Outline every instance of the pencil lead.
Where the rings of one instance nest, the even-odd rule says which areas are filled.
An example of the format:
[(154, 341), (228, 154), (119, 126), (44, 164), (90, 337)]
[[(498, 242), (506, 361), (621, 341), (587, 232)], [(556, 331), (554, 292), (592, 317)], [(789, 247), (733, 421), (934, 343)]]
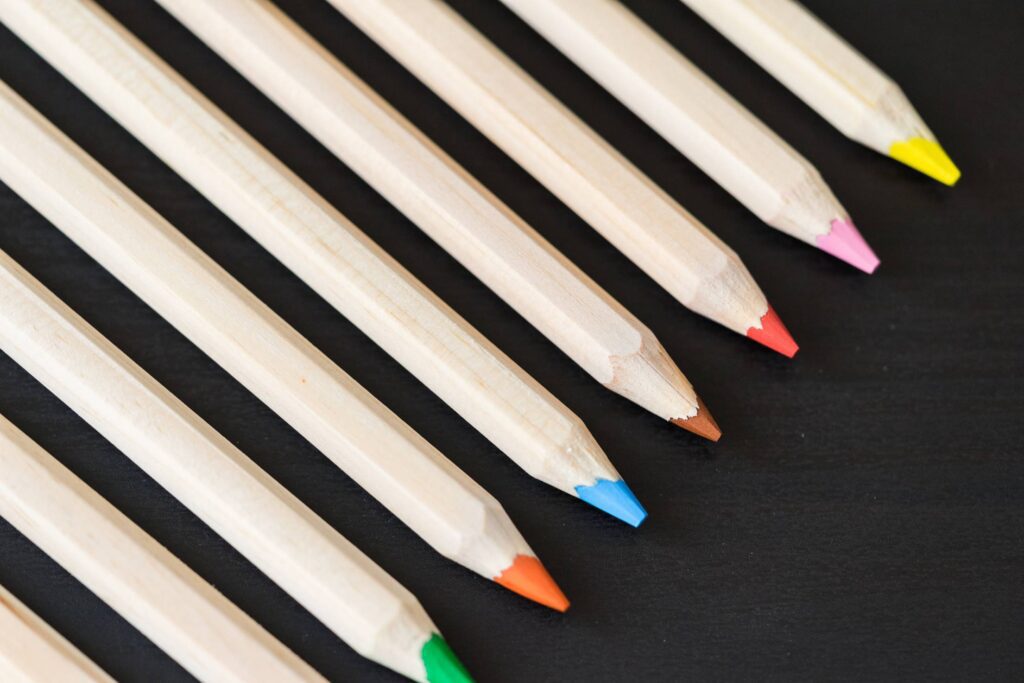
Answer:
[(561, 612), (565, 612), (569, 606), (569, 601), (547, 571), (536, 557), (520, 554), (515, 559), (512, 565), (505, 569), (499, 576), (494, 578), (497, 583), (529, 599)]
[(818, 248), (869, 274), (873, 273), (878, 266), (880, 261), (871, 248), (851, 221), (847, 219), (836, 219), (831, 222), (831, 229), (829, 233), (818, 236), (816, 241)]
[(594, 485), (588, 486), (577, 486), (575, 489), (580, 499), (634, 527), (638, 527), (647, 518), (647, 512), (623, 480), (612, 481), (605, 479), (598, 479)]
[(940, 145), (934, 141), (919, 137), (915, 137), (908, 140), (894, 143), (889, 150), (889, 156), (949, 186), (953, 186), (961, 178), (961, 173)]
[(444, 639), (435, 632), (424, 645), (421, 651), (421, 658), (426, 670), (428, 683), (472, 683), (473, 679), (452, 651)]
[(760, 328), (752, 327), (747, 330), (746, 336), (768, 347), (789, 358), (793, 358), (799, 348), (770, 304), (767, 311), (760, 319)]
[(721, 435), (721, 431), (717, 423), (708, 410), (702, 400), (698, 396), (697, 400), (698, 406), (697, 411), (693, 416), (686, 418), (674, 418), (670, 421), (676, 425), (706, 439), (715, 442), (719, 441)]

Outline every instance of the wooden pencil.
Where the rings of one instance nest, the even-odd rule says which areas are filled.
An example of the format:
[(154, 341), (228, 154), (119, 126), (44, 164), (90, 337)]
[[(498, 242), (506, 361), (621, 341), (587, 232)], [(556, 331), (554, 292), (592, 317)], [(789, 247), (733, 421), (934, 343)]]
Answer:
[(682, 0), (692, 9), (830, 123), (848, 137), (876, 151), (889, 156), (947, 185), (953, 186), (960, 177), (960, 172), (897, 84), (883, 72), (799, 3), (792, 0)]
[(0, 679), (8, 683), (31, 683), (51, 681), (65, 683), (113, 683), (114, 679), (109, 676), (48, 624), (0, 585)]
[(460, 671), (460, 666), (416, 598), (223, 437), (0, 250), (0, 349), (21, 365), (176, 498), (359, 653), (415, 680), (425, 681), (440, 670)]
[(442, 1), (432, 0), (329, 0), (337, 8), (502, 149), (685, 306), (733, 330), (791, 357), (798, 348), (737, 255)]
[(502, 0), (515, 12), (763, 221), (777, 229), (821, 249), (870, 274), (879, 262), (815, 167), (728, 94), (617, 0)]
[[(497, 501), (196, 247), (164, 219), (7, 87), (0, 89), (0, 179), (10, 187), (273, 410), (441, 554), (525, 596), (564, 611), (568, 603)], [(67, 3), (53, 2), (54, 7), (68, 8)]]
[[(693, 389), (651, 331), (553, 247), (271, 3), (242, 0), (202, 3), (163, 0), (162, 4), (368, 182), (598, 381), (656, 414), (711, 440), (717, 440), (721, 432)], [(602, 484), (600, 488), (588, 488), (580, 494), (616, 504), (630, 520), (639, 521), (634, 505), (623, 505), (613, 486)]]
[(580, 419), (388, 255), (106, 13), (91, 4), (80, 3), (47, 16), (45, 7), (0, 11), (19, 35), (202, 193), (435, 392), (526, 471), (558, 489), (581, 498), (636, 526), (647, 514)]
[(234, 681), (239, 683), (325, 680), (310, 667), (6, 419), (0, 415), (0, 515), (199, 680)]

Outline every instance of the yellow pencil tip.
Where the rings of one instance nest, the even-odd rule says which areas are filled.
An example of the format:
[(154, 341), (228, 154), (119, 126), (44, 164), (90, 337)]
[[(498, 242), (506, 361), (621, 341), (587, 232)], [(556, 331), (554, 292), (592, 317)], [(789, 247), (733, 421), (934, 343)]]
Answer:
[(889, 156), (949, 186), (953, 186), (960, 179), (961, 173), (938, 143), (924, 138), (917, 137), (904, 141), (895, 143), (890, 147)]

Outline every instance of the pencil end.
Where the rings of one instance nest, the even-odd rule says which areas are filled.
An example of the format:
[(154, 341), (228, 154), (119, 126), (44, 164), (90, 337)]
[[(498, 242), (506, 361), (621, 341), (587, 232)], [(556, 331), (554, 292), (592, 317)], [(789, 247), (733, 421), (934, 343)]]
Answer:
[(831, 229), (829, 233), (818, 236), (816, 241), (818, 248), (847, 263), (869, 274), (873, 273), (881, 262), (850, 219), (836, 219), (831, 222)]
[(674, 418), (670, 421), (675, 425), (713, 442), (719, 441), (722, 433), (716, 421), (710, 413), (700, 397), (698, 396), (697, 401), (698, 405), (696, 414), (688, 418)]
[(907, 140), (894, 143), (889, 150), (889, 155), (893, 158), (938, 181), (948, 186), (954, 186), (961, 176), (961, 173), (940, 145), (934, 141), (919, 137), (915, 137)]
[(646, 519), (648, 513), (623, 480), (612, 481), (605, 479), (599, 479), (596, 484), (589, 486), (577, 486), (575, 490), (580, 499), (597, 508), (636, 528)]
[(421, 651), (421, 658), (426, 671), (426, 680), (430, 683), (473, 683), (473, 680), (465, 668), (452, 651), (444, 639), (435, 632), (424, 645)]
[(799, 349), (796, 343), (772, 307), (769, 305), (767, 311), (760, 319), (760, 328), (752, 327), (747, 330), (746, 336), (789, 358), (793, 358)]
[(522, 596), (560, 612), (565, 612), (569, 606), (569, 601), (547, 571), (536, 557), (525, 555), (518, 555), (511, 566), (505, 569), (499, 576), (494, 578), (496, 582), (508, 589)]

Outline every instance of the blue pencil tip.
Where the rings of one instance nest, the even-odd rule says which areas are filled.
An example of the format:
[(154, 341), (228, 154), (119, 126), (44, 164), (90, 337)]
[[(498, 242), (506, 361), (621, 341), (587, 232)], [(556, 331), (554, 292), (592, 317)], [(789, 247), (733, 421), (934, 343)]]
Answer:
[(580, 499), (625, 522), (635, 527), (639, 526), (647, 516), (646, 511), (623, 480), (612, 481), (600, 478), (595, 485), (589, 486), (576, 486), (576, 491)]

